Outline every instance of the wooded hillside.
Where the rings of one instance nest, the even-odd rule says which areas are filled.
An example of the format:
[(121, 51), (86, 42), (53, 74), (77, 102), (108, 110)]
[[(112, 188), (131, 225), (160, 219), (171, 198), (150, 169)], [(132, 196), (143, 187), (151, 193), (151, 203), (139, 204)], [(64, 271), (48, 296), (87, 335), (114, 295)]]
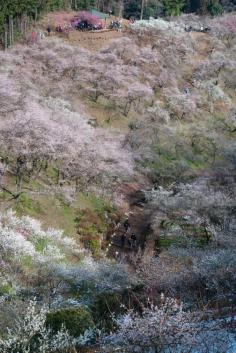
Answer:
[[(0, 0), (0, 35), (2, 42), (6, 42), (6, 38), (4, 39), (4, 35), (8, 29), (10, 32), (14, 30), (16, 34), (24, 32), (24, 31), (29, 24), (30, 20), (37, 20), (41, 15), (51, 11), (71, 8), (76, 10), (79, 9), (87, 9), (93, 7), (106, 12), (112, 11), (115, 16), (119, 16), (123, 15), (126, 18), (132, 17), (139, 18), (145, 18), (163, 16), (173, 16), (180, 15), (181, 12), (196, 12), (202, 14), (210, 13), (212, 15), (217, 15), (223, 12), (223, 10), (230, 11), (235, 10), (235, 6), (234, 1), (228, 0), (160, 0), (116, 0), (33, 0)], [(7, 41), (11, 43), (12, 39), (10, 37)]]
[[(124, 19), (122, 31), (71, 31), (68, 35), (55, 31), (34, 41), (17, 43), (5, 51), (0, 51), (0, 324), (0, 353), (235, 353), (236, 341), (236, 236), (236, 99), (236, 15), (230, 14), (214, 17), (183, 14), (177, 17), (136, 21), (126, 29)], [(4, 19), (11, 26), (39, 16), (51, 6), (79, 6), (75, 3), (43, 2), (32, 13), (30, 5), (17, 10), (17, 1), (10, 1)], [(70, 20), (77, 13), (71, 10), (48, 13), (29, 30), (29, 35)], [(94, 5), (108, 12), (110, 2), (100, 1)]]

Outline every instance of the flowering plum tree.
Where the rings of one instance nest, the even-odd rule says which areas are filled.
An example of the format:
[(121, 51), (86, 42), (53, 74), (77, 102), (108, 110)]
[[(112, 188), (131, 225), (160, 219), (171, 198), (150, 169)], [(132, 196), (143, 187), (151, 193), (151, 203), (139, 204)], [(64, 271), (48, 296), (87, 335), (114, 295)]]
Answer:
[(236, 23), (235, 16), (234, 16), (230, 14), (224, 14), (226, 15), (220, 17), (219, 19), (215, 19), (212, 21), (213, 26), (213, 30), (216, 34), (218, 37), (222, 38), (227, 41), (226, 42), (229, 49), (233, 43), (236, 33)]
[[(5, 265), (9, 264), (11, 267), (11, 272), (14, 277), (14, 272), (21, 267), (22, 274), (27, 268), (27, 261), (25, 264), (25, 259), (28, 258), (30, 265), (36, 269), (39, 266), (44, 266), (46, 267), (64, 259), (69, 255), (79, 257), (84, 253), (78, 244), (72, 239), (63, 235), (62, 231), (53, 229), (43, 230), (40, 223), (34, 219), (27, 217), (18, 218), (11, 210), (5, 213), (0, 215), (0, 238), (1, 260)], [(32, 272), (32, 276), (34, 276), (33, 271)]]
[(144, 309), (141, 316), (136, 313), (131, 311), (117, 320), (118, 326), (118, 331), (105, 338), (105, 344), (102, 351), (109, 352), (125, 352), (129, 353), (140, 352), (155, 352), (162, 353), (167, 352), (174, 353), (176, 350), (193, 352), (200, 351), (205, 353), (209, 352), (212, 346), (212, 342), (214, 342), (214, 352), (220, 352), (232, 348), (228, 340), (229, 334), (225, 328), (221, 327), (221, 323), (215, 322), (207, 323), (209, 322), (200, 321), (197, 315), (183, 310), (183, 304), (174, 299), (162, 297), (162, 304), (159, 306), (150, 305), (150, 308)]
[[(13, 328), (8, 330), (6, 337), (4, 339), (0, 338), (0, 347), (2, 353), (20, 352), (25, 353), (33, 351), (36, 353), (62, 353), (75, 351), (75, 347), (84, 345), (89, 340), (89, 331), (77, 338), (73, 338), (66, 329), (62, 327), (59, 331), (55, 333), (51, 329), (46, 327), (46, 320), (49, 309), (45, 306), (40, 307), (35, 299), (28, 302), (24, 313), (20, 313), (19, 317), (15, 318)], [(12, 307), (13, 312), (16, 308)]]

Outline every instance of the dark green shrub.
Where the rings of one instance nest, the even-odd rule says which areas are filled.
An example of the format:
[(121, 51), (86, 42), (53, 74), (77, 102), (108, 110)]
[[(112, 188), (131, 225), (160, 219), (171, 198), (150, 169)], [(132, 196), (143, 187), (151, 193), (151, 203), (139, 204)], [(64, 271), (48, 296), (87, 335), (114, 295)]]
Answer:
[(209, 13), (213, 16), (215, 16), (219, 15), (223, 13), (223, 9), (222, 5), (217, 1), (219, 0), (210, 0), (209, 5), (208, 3), (208, 8), (207, 8)]
[(122, 295), (118, 293), (113, 293), (109, 292), (111, 293), (102, 293), (97, 296), (95, 300), (92, 308), (94, 320), (99, 327), (104, 328), (108, 331), (112, 330), (114, 328), (114, 324), (113, 317), (120, 313), (124, 312), (124, 310), (121, 304), (122, 304)]
[(86, 308), (80, 307), (78, 308), (66, 308), (51, 312), (47, 314), (46, 325), (56, 332), (60, 330), (63, 325), (69, 332), (71, 336), (77, 337), (82, 334), (83, 334), (85, 330), (94, 327), (94, 323), (91, 314)]

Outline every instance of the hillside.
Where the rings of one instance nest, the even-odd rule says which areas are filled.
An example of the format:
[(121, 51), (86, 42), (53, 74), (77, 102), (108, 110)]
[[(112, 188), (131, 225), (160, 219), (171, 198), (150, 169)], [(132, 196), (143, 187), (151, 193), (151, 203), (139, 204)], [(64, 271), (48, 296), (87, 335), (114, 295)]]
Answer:
[[(4, 353), (108, 352), (132, 353), (171, 352), (226, 353), (235, 352), (235, 319), (236, 268), (235, 255), (236, 207), (236, 140), (236, 16), (232, 13), (215, 18), (184, 15), (167, 21), (161, 20), (138, 21), (121, 32), (74, 33), (68, 36), (52, 34), (33, 44), (18, 44), (4, 52), (0, 52), (0, 257), (0, 351)], [(43, 19), (37, 26), (44, 30), (56, 18), (61, 13), (53, 13)], [(211, 29), (205, 33), (201, 31), (201, 27)]]

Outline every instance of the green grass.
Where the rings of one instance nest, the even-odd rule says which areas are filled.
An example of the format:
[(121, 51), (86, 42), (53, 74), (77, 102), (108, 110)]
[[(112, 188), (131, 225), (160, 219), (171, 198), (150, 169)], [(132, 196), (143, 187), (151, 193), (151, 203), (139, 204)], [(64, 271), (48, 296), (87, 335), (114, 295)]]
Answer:
[(15, 293), (14, 289), (12, 288), (11, 284), (7, 283), (1, 285), (0, 283), (0, 293), (1, 297), (3, 295), (14, 295)]
[(13, 204), (13, 208), (17, 213), (17, 214), (21, 216), (26, 214), (30, 216), (34, 217), (38, 214), (42, 214), (43, 213), (43, 209), (38, 201), (32, 198), (25, 193), (23, 193), (15, 202), (14, 206)]
[(114, 210), (108, 202), (102, 198), (92, 194), (89, 194), (87, 197), (88, 200), (90, 204), (92, 209), (101, 216), (104, 216), (105, 211), (106, 212), (110, 213)]
[(177, 243), (179, 243), (177, 236), (176, 238), (170, 237), (172, 238), (168, 237), (161, 237), (158, 239), (157, 246), (159, 248), (166, 248)]
[[(58, 194), (43, 192), (46, 186), (43, 181), (42, 177), (31, 181), (27, 185), (26, 181), (23, 186), (26, 190), (21, 194), (19, 198), (15, 200), (6, 192), (0, 192), (0, 206), (2, 209), (11, 208), (16, 212), (18, 216), (28, 215), (41, 221), (44, 229), (51, 227), (63, 230), (66, 235), (77, 238), (78, 236), (78, 224), (76, 218), (83, 218), (80, 231), (87, 236), (91, 237), (89, 241), (94, 254), (100, 246), (100, 238), (107, 228), (106, 219), (105, 215), (113, 213), (114, 210), (108, 201), (93, 194), (80, 192), (76, 194), (74, 201), (68, 202), (62, 192)], [(50, 175), (51, 181), (56, 178), (55, 169), (49, 166), (47, 173)], [(43, 239), (36, 245), (38, 251), (43, 251), (46, 245)], [(8, 186), (11, 190), (15, 190), (15, 180), (11, 177), (8, 181)], [(87, 209), (86, 213), (83, 212)], [(99, 239), (97, 237), (99, 233)]]
[(27, 255), (22, 257), (21, 258), (21, 263), (23, 266), (24, 267), (30, 268), (32, 272), (32, 270), (33, 260), (31, 256)]
[(162, 226), (162, 232), (163, 232), (157, 241), (156, 246), (158, 248), (167, 248), (173, 245), (180, 247), (186, 247), (190, 245), (193, 245), (197, 247), (203, 247), (208, 244), (211, 239), (211, 235), (206, 232), (204, 226), (196, 224), (183, 223), (179, 218), (174, 221), (168, 222), (169, 221), (164, 222)]
[(46, 247), (50, 244), (50, 240), (47, 238), (37, 238), (37, 243), (36, 241), (35, 247), (36, 251), (40, 252), (42, 253)]

